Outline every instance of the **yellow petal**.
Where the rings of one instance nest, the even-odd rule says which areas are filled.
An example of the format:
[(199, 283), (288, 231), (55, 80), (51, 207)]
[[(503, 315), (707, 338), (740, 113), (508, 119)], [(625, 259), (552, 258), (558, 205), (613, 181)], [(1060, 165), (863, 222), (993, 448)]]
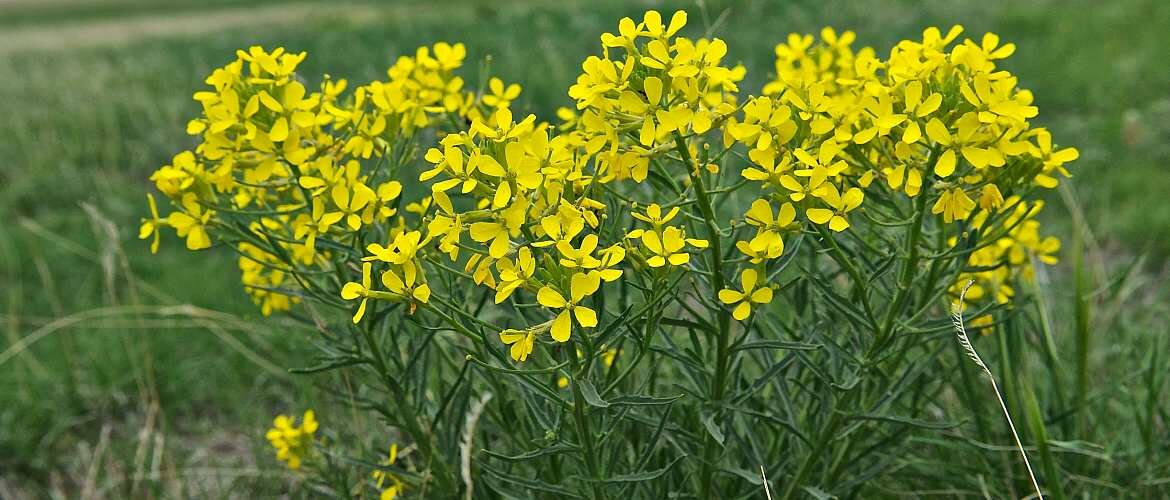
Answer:
[(741, 301), (744, 297), (744, 293), (730, 289), (723, 289), (719, 291), (718, 296), (719, 300), (725, 304), (733, 304)]
[(578, 323), (583, 327), (595, 327), (598, 323), (596, 312), (588, 307), (576, 306), (573, 311)]
[(949, 145), (951, 142), (951, 136), (946, 126), (937, 118), (933, 118), (926, 124), (926, 132), (928, 137), (935, 142), (944, 145)]
[(567, 303), (563, 296), (555, 290), (549, 286), (544, 286), (537, 292), (537, 299), (540, 304), (546, 307), (553, 308), (563, 308)]
[(736, 306), (733, 311), (733, 317), (737, 320), (741, 321), (745, 319), (750, 315), (751, 309), (750, 302), (746, 301), (743, 301)]
[(834, 214), (832, 210), (821, 208), (811, 208), (806, 211), (806, 215), (810, 221), (819, 224), (824, 224), (832, 218)]
[(563, 310), (554, 320), (550, 332), (553, 339), (558, 342), (565, 342), (570, 338), (571, 332), (571, 320), (569, 310)]
[(838, 215), (834, 215), (830, 221), (829, 224), (830, 229), (836, 232), (840, 232), (843, 231), (849, 227), (849, 224), (846, 218)]
[(352, 319), (353, 323), (358, 323), (364, 315), (366, 308), (367, 304), (367, 300), (363, 299), (360, 303), (358, 308), (355, 314)]
[(428, 284), (421, 284), (414, 289), (413, 295), (414, 299), (421, 303), (425, 304), (429, 302), (429, 298), (431, 294), (431, 291)]
[(366, 289), (361, 284), (354, 282), (348, 282), (343, 287), (341, 291), (341, 297), (346, 300), (352, 300), (360, 296)]
[(771, 287), (763, 287), (753, 292), (750, 298), (752, 302), (763, 304), (770, 303), (773, 298), (773, 291)]
[(749, 292), (756, 287), (755, 286), (758, 281), (758, 272), (754, 269), (746, 269), (741, 274), (741, 284), (745, 294)]
[(526, 332), (512, 329), (501, 331), (499, 334), (501, 341), (506, 344), (513, 344), (523, 339), (527, 334)]
[(937, 162), (934, 169), (934, 173), (939, 176), (944, 178), (950, 175), (954, 172), (957, 162), (957, 158), (955, 153), (953, 150), (947, 149), (941, 156)]
[(287, 120), (283, 117), (277, 119), (272, 126), (269, 132), (269, 138), (275, 142), (280, 142), (286, 140), (289, 135), (289, 129)]
[(576, 303), (580, 302), (583, 298), (591, 295), (597, 291), (600, 285), (600, 277), (593, 273), (577, 273), (572, 276), (570, 288), (572, 301)]
[(651, 76), (644, 79), (643, 86), (647, 96), (647, 102), (652, 105), (658, 105), (661, 101), (663, 86), (662, 80), (657, 77)]

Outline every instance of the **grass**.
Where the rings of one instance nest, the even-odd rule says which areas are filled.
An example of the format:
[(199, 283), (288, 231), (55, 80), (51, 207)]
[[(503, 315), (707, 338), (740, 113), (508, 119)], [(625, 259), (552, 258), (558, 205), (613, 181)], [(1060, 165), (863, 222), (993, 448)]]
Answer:
[[(1101, 411), (1096, 417), (1048, 418), (1052, 440), (1088, 438), (1106, 448), (1062, 447), (1058, 452), (1081, 458), (1060, 462), (1066, 473), (1098, 470), (1092, 481), (1160, 485), (1150, 471), (1167, 461), (1164, 376), (1156, 373), (1167, 343), (1159, 333), (1170, 302), (1158, 284), (1165, 276), (1164, 258), (1170, 251), (1170, 206), (1158, 202), (1170, 186), (1163, 172), (1170, 159), (1170, 68), (1163, 59), (1170, 51), (1170, 4), (1151, 0), (1056, 2), (770, 2), (631, 4), (621, 2), (513, 3), (463, 2), (441, 7), (431, 4), (297, 3), (298, 15), (278, 15), (274, 1), (250, 11), (235, 0), (182, 2), (167, 10), (140, 0), (105, 3), (60, 0), (48, 3), (23, 1), (0, 4), (0, 112), (0, 273), (0, 329), (4, 329), (0, 367), (0, 496), (93, 493), (123, 497), (148, 492), (200, 496), (280, 491), (285, 482), (259, 438), (273, 412), (299, 409), (325, 397), (305, 380), (272, 373), (265, 367), (308, 364), (307, 333), (262, 321), (235, 281), (235, 263), (226, 253), (191, 255), (173, 238), (153, 257), (134, 236), (149, 172), (191, 143), (182, 125), (199, 110), (190, 97), (206, 74), (242, 46), (260, 44), (309, 51), (304, 74), (330, 73), (356, 81), (378, 77), (395, 55), (437, 40), (464, 41), (473, 60), (489, 60), (491, 71), (525, 86), (517, 106), (551, 119), (584, 56), (595, 51), (597, 35), (651, 5), (664, 10), (685, 6), (697, 26), (709, 25), (750, 69), (746, 89), (758, 88), (769, 72), (773, 45), (791, 31), (813, 32), (823, 25), (854, 29), (865, 45), (886, 46), (933, 24), (963, 23), (969, 34), (992, 30), (1020, 47), (1008, 66), (1038, 97), (1042, 123), (1083, 153), (1062, 196), (1052, 196), (1045, 220), (1066, 243), (1066, 259), (1039, 279), (1049, 321), (1040, 326), (1056, 348), (1048, 356), (1075, 370), (1072, 399)], [(1014, 414), (1023, 415), (1032, 390), (1044, 406), (1059, 394), (1046, 360), (1017, 353), (1025, 387), (1005, 387)], [(108, 27), (158, 18), (186, 16), (182, 31), (78, 40), (76, 30), (95, 23)], [(1144, 449), (1152, 469), (1117, 471), (1084, 456), (1132, 450)], [(61, 42), (10, 47), (4, 37), (27, 37), (29, 33)], [(227, 30), (218, 25), (241, 17), (246, 23)], [(1073, 247), (1074, 232), (1083, 244), (1083, 260)], [(204, 15), (231, 10), (233, 17)]]

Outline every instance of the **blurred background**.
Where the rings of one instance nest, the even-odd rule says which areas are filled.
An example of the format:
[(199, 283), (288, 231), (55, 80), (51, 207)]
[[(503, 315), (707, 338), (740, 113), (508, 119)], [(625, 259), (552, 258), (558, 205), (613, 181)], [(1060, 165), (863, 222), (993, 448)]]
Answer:
[[(226, 496), (282, 491), (287, 478), (271, 457), (262, 436), (273, 414), (327, 404), (331, 394), (286, 369), (311, 363), (307, 333), (276, 319), (262, 320), (240, 287), (234, 256), (225, 251), (191, 254), (172, 235), (154, 257), (136, 237), (151, 171), (194, 143), (183, 128), (200, 110), (191, 97), (211, 70), (233, 59), (234, 50), (256, 44), (309, 52), (301, 69), (311, 83), (324, 72), (356, 83), (380, 77), (397, 56), (434, 41), (464, 42), (468, 48), (467, 80), (477, 86), (481, 60), (506, 81), (522, 83), (525, 92), (513, 107), (552, 121), (585, 56), (597, 52), (599, 34), (648, 9), (688, 9), (692, 36), (706, 29), (729, 42), (730, 56), (749, 68), (744, 93), (755, 93), (772, 72), (773, 47), (790, 32), (817, 33), (823, 25), (857, 31), (858, 43), (885, 53), (897, 39), (918, 37), (925, 26), (963, 24), (969, 37), (993, 30), (1019, 48), (1004, 65), (1035, 93), (1042, 123), (1060, 143), (1082, 151), (1071, 178), (1049, 196), (1044, 223), (1065, 242), (1062, 262), (1038, 277), (1058, 343), (1076, 326), (1073, 275), (1086, 279), (1092, 311), (1082, 328), (1091, 328), (1100, 391), (1127, 391), (1133, 378), (1116, 367), (1141, 365), (1162, 345), (1168, 302), (1165, 257), (1170, 250), (1170, 114), (1170, 2), (1158, 0), (1064, 1), (983, 0), (967, 2), (743, 1), (626, 2), (600, 1), (297, 2), (224, 0), (0, 0), (0, 498), (31, 496)], [(1139, 432), (1133, 419), (1110, 432)], [(1108, 431), (1093, 438), (1110, 441)]]

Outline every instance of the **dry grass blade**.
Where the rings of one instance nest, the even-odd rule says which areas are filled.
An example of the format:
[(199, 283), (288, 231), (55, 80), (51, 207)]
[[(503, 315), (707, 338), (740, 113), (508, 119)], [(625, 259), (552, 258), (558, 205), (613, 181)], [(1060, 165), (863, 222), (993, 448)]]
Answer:
[(465, 499), (470, 500), (473, 496), (473, 483), (471, 471), (471, 453), (475, 429), (481, 415), (486, 405), (492, 399), (492, 395), (489, 391), (473, 403), (467, 414), (463, 436), (460, 444), (461, 462), (461, 477), (465, 485)]
[(962, 314), (966, 294), (970, 287), (974, 284), (974, 280), (970, 280), (964, 287), (952, 313), (952, 322), (955, 327), (958, 341), (967, 354), (982, 370), (990, 382), (1015, 440), (1016, 446), (1022, 458), (1033, 485), (1038, 499), (1043, 500), (1043, 494), (1026, 453), (995, 378), (972, 344), (966, 332)]
[(761, 476), (763, 481), (763, 484), (767, 500), (772, 500), (772, 497), (765, 469), (763, 465), (760, 465)]

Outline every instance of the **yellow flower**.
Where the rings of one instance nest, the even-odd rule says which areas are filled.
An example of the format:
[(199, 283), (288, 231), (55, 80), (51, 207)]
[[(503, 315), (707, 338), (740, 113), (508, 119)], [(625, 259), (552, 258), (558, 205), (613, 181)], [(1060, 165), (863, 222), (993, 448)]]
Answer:
[(761, 231), (750, 240), (746, 241), (741, 240), (736, 242), (736, 248), (750, 258), (751, 263), (758, 264), (766, 260), (776, 258), (783, 254), (784, 244), (781, 236), (773, 231)]
[[(353, 159), (342, 166), (335, 165), (332, 157), (324, 156), (306, 165), (306, 174), (297, 179), (300, 186), (311, 191), (313, 196), (318, 196), (323, 192), (339, 185), (355, 184), (360, 174), (360, 163)], [(309, 175), (311, 173), (317, 175)]]
[(360, 283), (354, 282), (347, 282), (343, 287), (341, 291), (341, 297), (345, 300), (353, 300), (360, 297), (361, 299), (359, 306), (352, 319), (353, 323), (358, 323), (364, 315), (366, 309), (368, 297), (370, 296), (371, 274), (372, 264), (368, 262), (362, 264), (362, 277)]
[(818, 197), (832, 208), (811, 208), (806, 211), (806, 216), (813, 222), (817, 224), (828, 224), (833, 231), (840, 232), (850, 227), (847, 217), (849, 212), (860, 206), (864, 198), (862, 191), (858, 187), (851, 188), (843, 194), (840, 194), (834, 185), (826, 183), (818, 193)]
[[(894, 128), (907, 120), (907, 114), (894, 112), (892, 96), (888, 93), (883, 92), (878, 95), (876, 99), (871, 99), (870, 105), (865, 108), (871, 116), (871, 127), (860, 131), (852, 137), (855, 144), (865, 144), (877, 137), (885, 137)], [(914, 132), (910, 132), (910, 137), (914, 138)]]
[(318, 423), (312, 410), (306, 410), (303, 415), (300, 426), (295, 425), (295, 418), (287, 415), (279, 415), (274, 419), (273, 426), (266, 434), (266, 438), (276, 450), (278, 460), (285, 462), (290, 469), (295, 470), (300, 468), (305, 458), (311, 453), (314, 435), (318, 428)]
[(523, 286), (535, 273), (536, 262), (529, 247), (523, 247), (518, 250), (515, 262), (506, 258), (497, 261), (496, 265), (499, 272), (499, 282), (496, 287), (495, 302), (500, 303), (510, 297), (515, 290)]
[(551, 328), (551, 336), (558, 342), (565, 342), (570, 338), (572, 321), (570, 316), (574, 317), (579, 325), (586, 328), (597, 326), (597, 316), (595, 310), (578, 304), (598, 290), (600, 285), (600, 276), (595, 273), (576, 273), (571, 277), (568, 300), (559, 292), (551, 286), (544, 286), (537, 292), (537, 300), (543, 306), (554, 309), (562, 309), (553, 322)]
[(383, 221), (393, 216), (397, 213), (397, 209), (391, 206), (392, 202), (398, 198), (402, 191), (402, 184), (397, 181), (389, 181), (379, 185), (376, 194), (376, 198), (370, 203), (368, 203), (361, 219), (363, 224), (371, 224), (377, 221)]
[(509, 230), (508, 226), (503, 222), (498, 221), (484, 222), (476, 222), (470, 225), (470, 234), (472, 239), (478, 242), (488, 244), (488, 253), (494, 260), (503, 257), (508, 251), (510, 247)]
[(417, 266), (412, 263), (408, 263), (403, 266), (401, 275), (392, 270), (384, 272), (381, 277), (382, 282), (388, 291), (406, 300), (411, 302), (411, 312), (415, 310), (416, 303), (428, 304), (431, 293), (429, 285), (424, 282), (418, 280)]
[(190, 250), (199, 250), (211, 247), (211, 241), (207, 230), (207, 226), (213, 214), (211, 210), (203, 208), (196, 200), (196, 196), (191, 192), (183, 197), (182, 205), (187, 212), (172, 212), (167, 219), (167, 224), (175, 228), (179, 237), (186, 237), (186, 247)]
[(559, 261), (562, 266), (569, 268), (596, 269), (602, 262), (592, 255), (598, 244), (598, 237), (594, 234), (587, 234), (582, 240), (579, 248), (574, 248), (569, 240), (561, 240), (557, 242), (556, 247), (561, 256)]
[(895, 191), (901, 189), (910, 197), (915, 197), (920, 193), (923, 182), (922, 172), (917, 168), (904, 164), (900, 164), (892, 168), (884, 168), (883, 173), (886, 177), (889, 187)]
[(926, 125), (927, 136), (939, 145), (946, 147), (935, 163), (934, 171), (936, 175), (945, 178), (955, 171), (957, 163), (957, 150), (970, 163), (977, 168), (983, 168), (989, 166), (1002, 166), (1005, 162), (1003, 155), (1000, 151), (994, 148), (985, 148), (976, 146), (977, 140), (974, 136), (980, 125), (977, 121), (968, 119), (959, 119), (957, 134), (952, 135), (944, 124), (937, 118), (932, 118)]
[(756, 199), (752, 204), (747, 212), (745, 212), (745, 220), (748, 224), (756, 227), (763, 231), (769, 230), (778, 232), (790, 229), (795, 219), (796, 211), (791, 203), (784, 203), (774, 218), (771, 205), (766, 199)]
[(967, 195), (963, 189), (956, 187), (948, 189), (942, 193), (937, 201), (933, 206), (931, 210), (933, 214), (943, 214), (944, 222), (949, 224), (955, 220), (965, 220), (976, 206), (974, 201)]
[(982, 188), (979, 202), (979, 206), (983, 209), (989, 211), (999, 207), (1003, 204), (1004, 200), (1003, 195), (995, 184), (987, 184)]
[(341, 214), (351, 230), (356, 231), (361, 228), (362, 220), (360, 213), (366, 206), (377, 199), (377, 194), (365, 184), (358, 182), (348, 189), (344, 186), (335, 186), (331, 193), (332, 199), (338, 209), (337, 213)]
[(759, 304), (769, 304), (773, 298), (773, 290), (767, 285), (758, 287), (758, 272), (753, 269), (745, 269), (740, 275), (742, 291), (726, 288), (719, 291), (718, 296), (719, 300), (725, 304), (730, 305), (735, 304), (732, 315), (737, 320), (744, 321), (751, 313), (752, 303)]
[(375, 243), (368, 245), (367, 250), (371, 255), (361, 260), (365, 261), (377, 260), (393, 264), (404, 265), (414, 260), (420, 247), (421, 231), (406, 231), (396, 235), (387, 247)]
[(511, 102), (519, 96), (521, 92), (521, 86), (515, 83), (505, 86), (501, 79), (494, 77), (489, 80), (489, 88), (490, 94), (485, 95), (482, 99), (483, 103), (494, 108), (502, 108), (510, 106)]
[(1058, 180), (1053, 174), (1058, 173), (1065, 177), (1071, 176), (1063, 164), (1079, 159), (1079, 150), (1070, 147), (1054, 151), (1051, 134), (1045, 129), (1036, 129), (1037, 146), (1033, 154), (1043, 162), (1043, 169), (1035, 179), (1036, 184), (1046, 188), (1055, 188), (1058, 184)]
[[(395, 475), (383, 469), (389, 468), (396, 463), (398, 456), (398, 447), (396, 443), (392, 443), (390, 447), (386, 458), (379, 463), (379, 468), (374, 470), (371, 474), (376, 483), (377, 487), (383, 490), (380, 495), (380, 500), (393, 500), (401, 493), (404, 487), (400, 479)], [(386, 486), (386, 481), (390, 481), (390, 485)]]
[(828, 141), (821, 144), (816, 157), (800, 148), (793, 150), (793, 156), (807, 167), (796, 172), (797, 175), (808, 176), (814, 175), (814, 172), (823, 172), (825, 176), (835, 177), (845, 170), (847, 166), (846, 162), (842, 160), (833, 161), (841, 150), (839, 145), (833, 142)]
[(687, 15), (685, 11), (679, 10), (674, 13), (668, 26), (663, 25), (660, 13), (651, 9), (644, 14), (642, 26), (644, 35), (654, 38), (664, 39), (673, 36), (687, 24)]
[(687, 264), (691, 256), (683, 250), (687, 244), (697, 248), (706, 248), (708, 244), (707, 240), (686, 238), (683, 230), (678, 227), (672, 226), (664, 228), (661, 232), (654, 230), (639, 230), (633, 231), (627, 236), (632, 238), (639, 237), (642, 243), (643, 248), (647, 250), (650, 255), (647, 259), (647, 265), (653, 268), (663, 267), (668, 264), (672, 266), (679, 266)]
[(522, 330), (509, 329), (502, 331), (499, 335), (502, 342), (507, 345), (510, 345), (510, 355), (513, 360), (519, 362), (524, 362), (533, 351), (537, 330), (533, 328)]
[(637, 219), (646, 222), (656, 229), (667, 223), (675, 217), (680, 211), (680, 207), (673, 207), (664, 215), (663, 215), (661, 206), (655, 203), (648, 206), (645, 213), (632, 212), (631, 215)]
[(569, 204), (562, 201), (558, 206), (555, 213), (541, 218), (539, 228), (550, 241), (535, 242), (535, 246), (542, 247), (570, 240), (577, 236), (584, 229), (586, 221), (581, 211)]
[(978, 120), (983, 123), (994, 123), (997, 118), (1005, 118), (1017, 123), (1023, 123), (1029, 118), (1037, 117), (1038, 109), (1034, 106), (1030, 106), (1028, 101), (1022, 99), (1019, 93), (1013, 93), (1015, 85), (1014, 78), (1002, 78), (992, 82), (987, 74), (977, 74), (972, 78), (971, 85), (965, 80), (960, 81), (960, 93), (971, 105), (976, 107)]
[(157, 253), (160, 241), (160, 227), (169, 223), (165, 220), (160, 218), (155, 199), (149, 192), (147, 196), (151, 218), (142, 220), (139, 233), (139, 239), (153, 238), (150, 246), (151, 254)]
[[(515, 184), (517, 192), (522, 193), (534, 190), (540, 187), (543, 177), (540, 172), (540, 159), (526, 153), (524, 144), (520, 142), (510, 142), (505, 147), (505, 154), (506, 166), (501, 167), (502, 179), (493, 198), (493, 208), (502, 208), (508, 205), (512, 198), (513, 184)], [(490, 156), (484, 156), (481, 161), (496, 163)]]
[(795, 176), (785, 174), (780, 176), (779, 181), (780, 185), (789, 191), (788, 196), (791, 200), (799, 202), (810, 195), (815, 195), (825, 183), (828, 175), (828, 171), (825, 167), (817, 167), (804, 169), (794, 172), (797, 176), (808, 178), (803, 184)]
[(748, 152), (749, 158), (760, 168), (752, 167), (745, 168), (741, 174), (744, 178), (765, 183), (774, 187), (782, 185), (781, 180), (785, 173), (792, 169), (792, 157), (788, 155), (784, 156), (778, 164), (776, 160), (776, 152), (771, 149), (754, 149)]
[(612, 282), (620, 279), (623, 274), (622, 270), (617, 268), (624, 259), (627, 251), (620, 244), (616, 244), (599, 251), (599, 265), (595, 271), (604, 282)]
[(434, 219), (427, 225), (427, 234), (426, 243), (437, 237), (439, 238), (438, 249), (448, 255), (452, 261), (458, 260), (459, 246), (461, 236), (463, 229), (461, 218), (457, 215), (450, 217), (442, 215), (436, 215)]

